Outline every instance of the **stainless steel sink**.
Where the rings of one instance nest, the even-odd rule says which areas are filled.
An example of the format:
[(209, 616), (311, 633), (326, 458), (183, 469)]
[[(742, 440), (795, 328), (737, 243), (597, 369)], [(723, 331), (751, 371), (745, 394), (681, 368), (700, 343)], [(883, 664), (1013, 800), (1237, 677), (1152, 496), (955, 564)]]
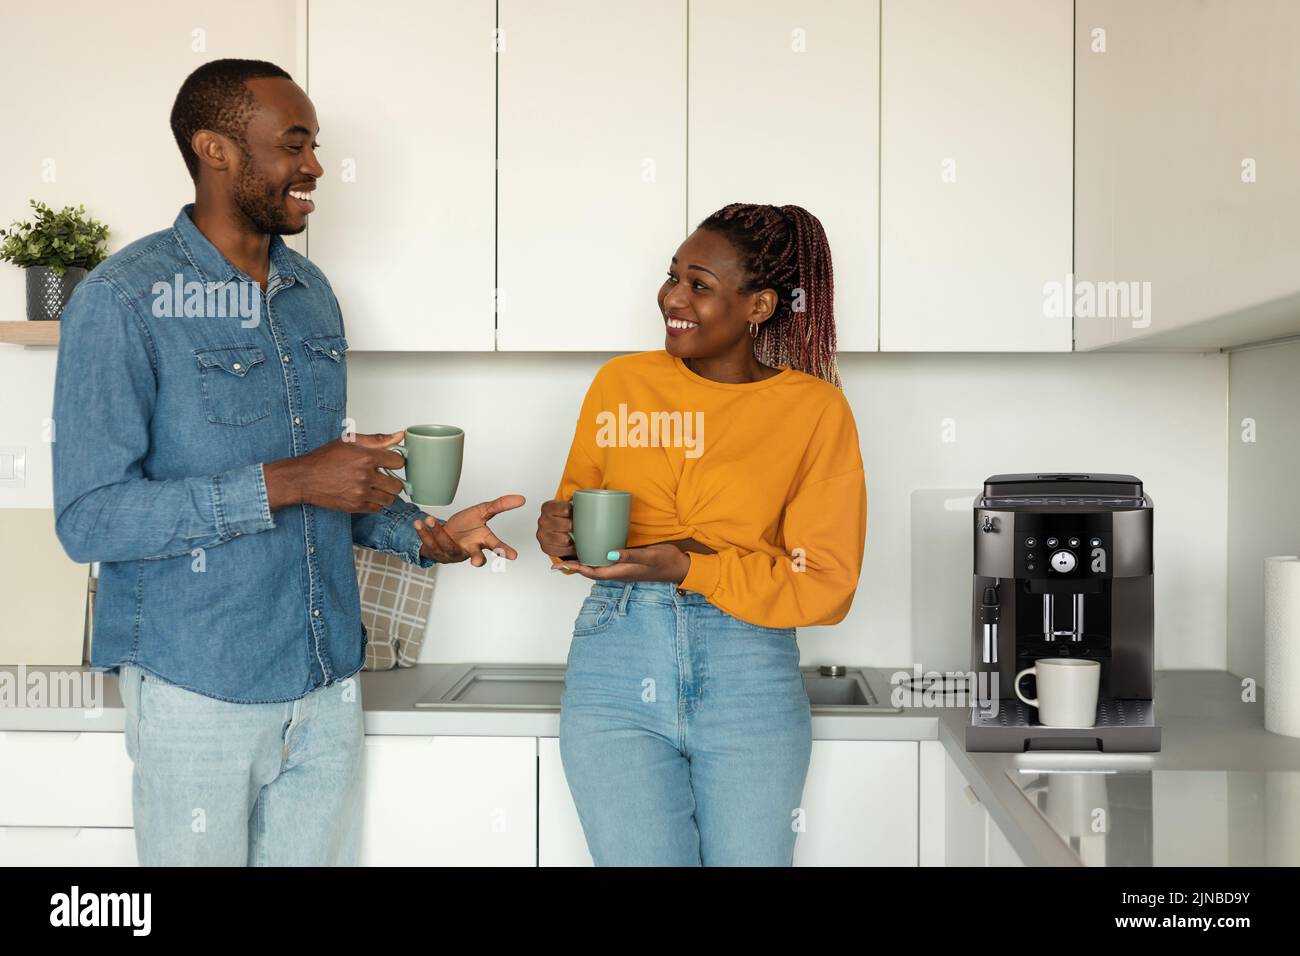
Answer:
[[(558, 711), (563, 692), (564, 665), (491, 664), (468, 664), (433, 685), (415, 705), (420, 708)], [(887, 689), (877, 693), (877, 676), (861, 668), (847, 668), (841, 676), (828, 676), (814, 666), (802, 669), (813, 713), (835, 714), (897, 712), (902, 709), (890, 704)]]

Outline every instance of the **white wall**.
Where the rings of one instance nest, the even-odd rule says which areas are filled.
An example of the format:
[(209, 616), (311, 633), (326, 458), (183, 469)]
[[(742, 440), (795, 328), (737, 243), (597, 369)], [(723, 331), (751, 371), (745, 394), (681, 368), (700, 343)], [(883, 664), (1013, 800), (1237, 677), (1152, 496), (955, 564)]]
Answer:
[[(1199, 668), (1224, 667), (1226, 451), (1223, 440), (1227, 358), (1219, 355), (934, 355), (874, 354), (841, 356), (847, 393), (855, 410), (868, 478), (869, 507), (867, 556), (859, 594), (849, 618), (836, 628), (809, 629), (800, 637), (805, 663), (909, 664), (915, 659), (910, 635), (913, 519), (914, 491), (975, 488), (995, 472), (1047, 470), (1131, 471), (1143, 479), (1156, 503), (1157, 666)], [(583, 391), (605, 355), (573, 354), (429, 356), (367, 353), (350, 356), (351, 412), (361, 430), (386, 431), (423, 421), (455, 423), (467, 429), (466, 466), (457, 505), (515, 491), (530, 499), (522, 513), (497, 519), (501, 534), (523, 554), (500, 575), (460, 566), (442, 569), (425, 660), (564, 660), (570, 625), (587, 582), (550, 573), (533, 540), (538, 505), (555, 491)], [(951, 621), (964, 648), (970, 589), (969, 509), (950, 520), (937, 514), (923, 563), (949, 571), (942, 581), (928, 584), (929, 621)], [(944, 441), (945, 418), (954, 419), (956, 442)], [(923, 652), (933, 646), (929, 633), (917, 644)], [(918, 662), (928, 668), (935, 655), (927, 652)]]
[(1230, 360), (1230, 395), (1228, 421), (1229, 496), (1227, 668), (1235, 673), (1263, 681), (1263, 559), (1268, 556), (1300, 553), (1300, 416), (1300, 341), (1232, 353)]
[[(868, 354), (842, 357), (847, 392), (858, 416), (870, 494), (868, 556), (852, 616), (838, 628), (807, 631), (801, 639), (805, 661), (899, 665), (913, 662), (911, 578), (941, 575), (916, 601), (927, 613), (920, 664), (930, 667), (936, 645), (964, 645), (969, 594), (969, 526), (962, 513), (932, 514), (932, 489), (973, 489), (992, 472), (1045, 469), (1131, 471), (1144, 479), (1156, 502), (1157, 662), (1160, 667), (1220, 667), (1224, 662), (1227, 453), (1224, 416), (1228, 361), (1218, 355), (950, 355)], [(0, 83), (11, 89), (34, 89), (27, 78), (50, 53), (41, 38), (57, 35), (62, 49), (76, 53), (63, 81), (4, 104), (7, 149), (0, 152), (0, 222), (24, 215), (28, 197), (84, 204), (115, 231), (110, 248), (169, 225), (191, 188), (166, 122), (171, 102), (183, 77), (204, 59), (233, 55), (271, 59), (295, 72), (294, 3), (225, 0), (218, 2), (133, 4), (144, 13), (124, 15), (119, 7), (86, 2), (17, 9), (0, 39)], [(459, 502), (516, 490), (530, 499), (523, 512), (497, 520), (500, 533), (524, 554), (501, 575), (463, 565), (442, 570), (424, 660), (563, 661), (583, 582), (550, 573), (532, 541), (537, 506), (555, 487), (583, 390), (605, 354), (355, 354), (350, 359), (351, 412), (363, 430), (386, 431), (421, 421), (451, 421), (467, 428), (467, 462)], [(0, 344), (0, 444), (29, 448), (27, 488), (0, 491), (0, 507), (50, 507), (49, 448), (42, 443), (42, 422), (50, 413), (55, 353)], [(24, 293), (20, 270), (1, 266), (0, 318), (21, 319)], [(913, 569), (912, 524), (928, 529)], [(41, 181), (42, 160), (57, 160), (57, 180)], [(206, 30), (206, 53), (191, 51), (194, 29)], [(944, 418), (954, 419), (956, 441), (943, 442)]]

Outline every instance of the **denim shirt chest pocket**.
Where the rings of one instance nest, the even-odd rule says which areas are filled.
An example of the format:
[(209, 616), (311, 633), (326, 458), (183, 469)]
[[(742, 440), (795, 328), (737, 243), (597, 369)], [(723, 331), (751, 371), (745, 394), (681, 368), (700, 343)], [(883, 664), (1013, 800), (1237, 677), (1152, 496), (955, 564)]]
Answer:
[(308, 358), (318, 407), (334, 411), (344, 411), (346, 404), (346, 355), (348, 344), (344, 336), (326, 336), (309, 337), (302, 341)]
[(231, 425), (248, 425), (270, 415), (270, 387), (264, 352), (259, 348), (252, 346), (231, 346), (196, 350), (195, 354), (202, 388), (204, 412), (209, 423)]

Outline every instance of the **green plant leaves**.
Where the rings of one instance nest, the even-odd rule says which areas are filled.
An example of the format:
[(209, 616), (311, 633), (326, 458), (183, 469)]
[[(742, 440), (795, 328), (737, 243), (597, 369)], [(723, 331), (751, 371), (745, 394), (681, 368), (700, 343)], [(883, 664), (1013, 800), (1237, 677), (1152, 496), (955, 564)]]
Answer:
[(68, 267), (93, 268), (105, 259), (104, 245), (109, 235), (108, 227), (86, 216), (84, 206), (67, 206), (56, 213), (44, 203), (33, 199), (29, 202), (35, 212), (34, 220), (12, 223), (9, 230), (0, 230), (0, 261), (9, 261), (20, 267), (45, 266), (61, 277)]

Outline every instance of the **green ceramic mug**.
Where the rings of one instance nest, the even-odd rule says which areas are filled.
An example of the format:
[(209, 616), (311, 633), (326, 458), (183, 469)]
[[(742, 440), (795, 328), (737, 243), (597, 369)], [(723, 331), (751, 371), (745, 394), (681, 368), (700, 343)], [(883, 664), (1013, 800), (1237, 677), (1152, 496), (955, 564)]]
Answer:
[(443, 425), (428, 424), (407, 427), (403, 442), (389, 447), (405, 459), (405, 478), (384, 467), (379, 470), (401, 481), (405, 493), (413, 503), (423, 506), (439, 506), (452, 504), (458, 486), (463, 460), (464, 432), (458, 427)]
[(575, 491), (570, 499), (573, 525), (572, 535), (579, 561), (586, 566), (602, 567), (615, 563), (607, 558), (607, 552), (621, 550), (626, 546), (632, 497), (629, 492), (601, 489)]

